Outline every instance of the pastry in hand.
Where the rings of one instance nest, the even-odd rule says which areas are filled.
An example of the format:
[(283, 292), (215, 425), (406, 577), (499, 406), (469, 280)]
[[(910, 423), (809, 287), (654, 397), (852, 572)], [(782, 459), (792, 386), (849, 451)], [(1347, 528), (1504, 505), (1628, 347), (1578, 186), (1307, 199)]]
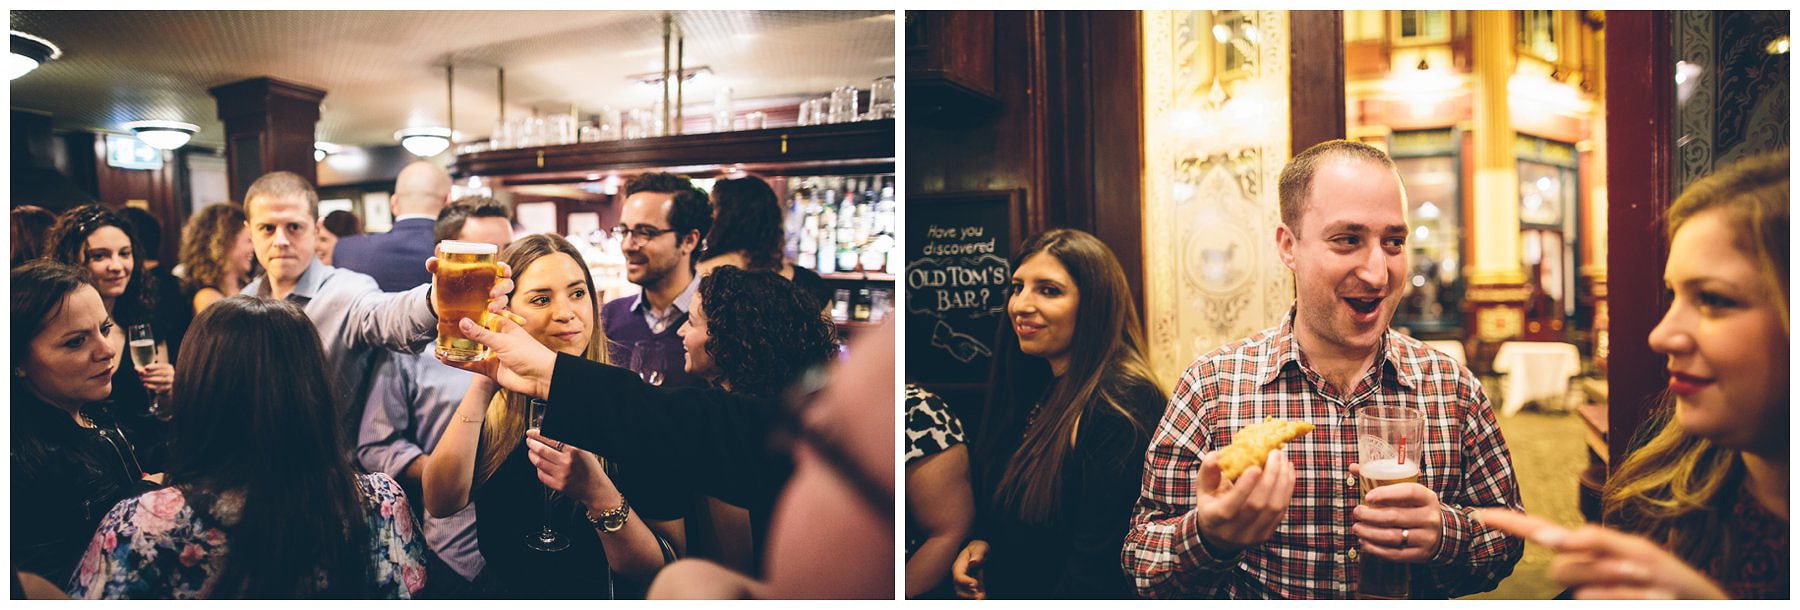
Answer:
[(1252, 466), (1263, 466), (1270, 451), (1281, 448), (1288, 442), (1313, 430), (1314, 426), (1308, 422), (1268, 418), (1261, 422), (1244, 427), (1235, 434), (1232, 443), (1219, 452), (1218, 464), (1225, 480), (1234, 480)]

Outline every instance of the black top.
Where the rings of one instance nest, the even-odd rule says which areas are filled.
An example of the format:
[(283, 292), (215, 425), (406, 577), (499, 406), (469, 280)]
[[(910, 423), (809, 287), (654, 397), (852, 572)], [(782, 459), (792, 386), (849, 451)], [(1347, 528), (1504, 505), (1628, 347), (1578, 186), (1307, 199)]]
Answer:
[[(477, 507), (476, 526), (479, 548), (486, 563), (483, 577), (493, 581), (501, 597), (525, 599), (611, 599), (613, 595), (608, 565), (603, 548), (580, 503), (558, 492), (545, 510), (546, 490), (528, 459), (526, 445), (522, 440), (487, 481), (471, 490), (470, 499)], [(548, 519), (549, 526), (571, 542), (569, 548), (558, 552), (541, 552), (527, 547), (528, 536), (536, 535)]]
[(112, 423), (103, 405), (82, 409), (99, 428), (79, 427), (65, 412), (40, 400), (15, 378), (11, 395), (11, 561), (16, 569), (39, 574), (59, 586), (65, 585), (90, 541), (100, 520), (119, 501), (158, 487), (140, 479), (141, 470), (129, 442)]
[(824, 310), (834, 300), (834, 290), (822, 277), (812, 270), (795, 264), (791, 281), (804, 292), (815, 299), (814, 310)]
[[(156, 418), (150, 411), (152, 394), (144, 388), (142, 380), (136, 371), (130, 350), (126, 349), (112, 378), (112, 390), (109, 399), (109, 410), (121, 432), (125, 434), (135, 449), (140, 465), (146, 473), (159, 473), (166, 469), (168, 453), (169, 424)], [(165, 414), (170, 405), (162, 404)], [(122, 329), (114, 332), (126, 332)]]
[(181, 342), (195, 314), (192, 307), (192, 294), (183, 289), (181, 281), (161, 266), (145, 271), (146, 276), (151, 278), (151, 285), (155, 295), (153, 329), (156, 338), (167, 345), (168, 357), (171, 363), (178, 361)]
[[(1013, 511), (994, 504), (994, 489), (1001, 468), (982, 468), (972, 464), (972, 472), (990, 472), (975, 482), (977, 520), (973, 537), (990, 543), (984, 570), (984, 585), (991, 598), (1078, 599), (1118, 599), (1135, 597), (1134, 587), (1121, 566), (1120, 553), (1140, 489), (1142, 469), (1151, 434), (1167, 404), (1167, 396), (1149, 384), (1135, 384), (1121, 388), (1122, 406), (1138, 418), (1137, 426), (1109, 407), (1092, 408), (1079, 427), (1074, 448), (1065, 455), (1061, 479), (1062, 503), (1048, 525), (1026, 523)], [(1022, 412), (1010, 426), (979, 432), (1008, 435), (1010, 439), (1022, 438), (1025, 418)]]
[(754, 545), (759, 557), (771, 506), (794, 468), (789, 456), (770, 451), (770, 440), (779, 404), (711, 388), (651, 386), (630, 371), (558, 353), (549, 399), (556, 407), (547, 411), (543, 434), (617, 461), (620, 469), (619, 486), (636, 512), (651, 520), (684, 517), (689, 506), (683, 499), (690, 494), (711, 496), (749, 511)]

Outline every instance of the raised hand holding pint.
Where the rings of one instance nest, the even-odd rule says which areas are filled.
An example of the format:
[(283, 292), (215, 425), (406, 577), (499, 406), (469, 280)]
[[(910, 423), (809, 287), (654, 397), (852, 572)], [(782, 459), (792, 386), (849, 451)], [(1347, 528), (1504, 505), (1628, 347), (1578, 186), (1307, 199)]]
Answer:
[(436, 349), (445, 360), (464, 362), (480, 360), (486, 357), (488, 348), (466, 338), (458, 327), (458, 322), (465, 317), (479, 324), (484, 323), (488, 309), (489, 293), (501, 275), (496, 261), (497, 247), (492, 244), (446, 240), (438, 244), (437, 278), (438, 334)]
[[(1418, 482), (1420, 475), (1420, 454), (1424, 439), (1424, 412), (1414, 408), (1367, 406), (1357, 412), (1358, 448), (1358, 471), (1361, 490), (1365, 498), (1373, 490), (1382, 486)], [(1358, 563), (1360, 568), (1357, 597), (1365, 599), (1407, 599), (1410, 585), (1407, 565), (1375, 557), (1365, 553)], [(1402, 544), (1410, 542), (1403, 537)]]

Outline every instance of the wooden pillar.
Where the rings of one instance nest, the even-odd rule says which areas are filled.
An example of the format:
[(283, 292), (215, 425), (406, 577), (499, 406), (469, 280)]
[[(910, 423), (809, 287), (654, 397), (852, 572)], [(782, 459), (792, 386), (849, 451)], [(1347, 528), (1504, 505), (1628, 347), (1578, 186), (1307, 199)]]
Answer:
[(1508, 11), (1472, 11), (1473, 76), (1475, 80), (1472, 129), (1474, 178), (1472, 195), (1474, 214), (1470, 221), (1473, 257), (1465, 300), (1474, 320), (1474, 352), (1469, 360), (1473, 369), (1486, 370), (1499, 343), (1516, 338), (1523, 332), (1526, 289), (1520, 254), (1518, 181), (1514, 149), (1515, 132), (1511, 123), (1508, 99), (1508, 83), (1514, 68), (1513, 14)]
[(1610, 464), (1615, 467), (1622, 461), (1627, 443), (1666, 385), (1665, 357), (1650, 350), (1646, 339), (1667, 308), (1662, 279), (1668, 248), (1661, 219), (1673, 197), (1674, 157), (1674, 63), (1671, 53), (1671, 19), (1667, 11), (1607, 11), (1605, 45), (1606, 117), (1615, 124), (1630, 127), (1606, 130), (1608, 193), (1608, 226), (1621, 229), (1612, 233), (1627, 237), (1609, 244), (1607, 291), (1621, 297), (1607, 300), (1630, 305), (1609, 309), (1608, 418)]
[(1342, 11), (1299, 10), (1289, 12), (1290, 23), (1289, 86), (1291, 155), (1296, 155), (1315, 144), (1345, 137), (1347, 127), (1343, 19)]
[(279, 171), (294, 172), (316, 185), (316, 163), (313, 158), (316, 124), (319, 119), (319, 103), (325, 95), (325, 91), (269, 77), (258, 77), (208, 89), (217, 103), (218, 117), (225, 123), (229, 186), (232, 198), (241, 203), (249, 184), (264, 174)]

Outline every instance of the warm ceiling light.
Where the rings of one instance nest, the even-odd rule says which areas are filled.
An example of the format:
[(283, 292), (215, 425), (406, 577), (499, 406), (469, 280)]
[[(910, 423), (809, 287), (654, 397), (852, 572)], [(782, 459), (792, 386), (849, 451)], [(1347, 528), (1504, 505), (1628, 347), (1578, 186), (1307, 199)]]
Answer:
[[(663, 72), (652, 72), (627, 76), (626, 79), (646, 85), (660, 85), (663, 81)], [(709, 66), (700, 66), (681, 70), (681, 81), (691, 81), (701, 77), (711, 76), (713, 72)]]
[(394, 137), (399, 140), (404, 148), (416, 156), (427, 158), (440, 154), (450, 146), (452, 133), (450, 129), (442, 127), (412, 127), (395, 132)]
[(342, 146), (327, 142), (319, 141), (315, 143), (314, 157), (316, 162), (322, 162), (328, 155), (336, 154), (342, 150)]
[(131, 130), (140, 140), (153, 147), (164, 150), (171, 150), (179, 148), (186, 144), (199, 129), (197, 125), (178, 121), (156, 120), (145, 120), (123, 123), (121, 127)]
[(30, 72), (43, 63), (61, 56), (61, 50), (48, 40), (19, 31), (11, 30), (11, 44), (12, 56), (8, 66), (10, 75), (9, 80), (18, 78)]
[(1776, 55), (1787, 54), (1790, 50), (1790, 38), (1786, 35), (1782, 35), (1765, 44), (1765, 51), (1771, 55)]

